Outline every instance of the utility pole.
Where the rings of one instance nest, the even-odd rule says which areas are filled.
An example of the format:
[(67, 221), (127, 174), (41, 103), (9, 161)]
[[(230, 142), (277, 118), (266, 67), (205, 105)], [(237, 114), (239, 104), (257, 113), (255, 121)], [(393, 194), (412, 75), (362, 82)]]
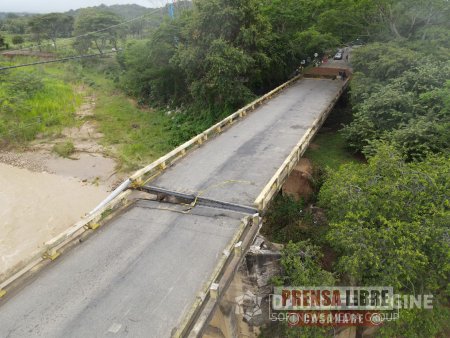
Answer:
[(168, 7), (169, 15), (173, 20), (175, 13), (175, 4), (176, 0), (170, 0), (169, 3)]

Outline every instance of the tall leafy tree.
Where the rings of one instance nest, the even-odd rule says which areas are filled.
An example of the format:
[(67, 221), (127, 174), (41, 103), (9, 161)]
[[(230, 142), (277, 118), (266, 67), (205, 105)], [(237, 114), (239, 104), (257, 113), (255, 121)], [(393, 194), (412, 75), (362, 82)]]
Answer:
[(41, 43), (42, 39), (50, 39), (53, 43), (54, 48), (57, 49), (57, 39), (64, 37), (69, 37), (73, 29), (73, 25), (74, 21), (73, 17), (62, 13), (49, 13), (51, 14), (39, 15), (34, 16), (29, 20), (29, 25), (30, 31), (35, 38), (38, 43)]
[(410, 160), (419, 160), (425, 157), (428, 152), (437, 153), (450, 151), (450, 137), (446, 131), (450, 124), (450, 113), (447, 99), (450, 88), (446, 83), (450, 75), (450, 63), (437, 60), (420, 51), (415, 51), (410, 48), (400, 46), (396, 43), (382, 44), (377, 43), (357, 50), (353, 55), (352, 64), (356, 72), (351, 85), (351, 95), (354, 113), (354, 120), (343, 129), (350, 148), (370, 154), (377, 150), (376, 141), (382, 139), (392, 143)]
[(91, 9), (87, 9), (82, 11), (76, 18), (74, 26), (74, 35), (79, 36), (75, 42), (75, 48), (81, 51), (86, 51), (92, 43), (100, 53), (102, 53), (108, 42), (115, 48), (117, 48), (117, 44), (120, 38), (124, 36), (124, 28), (118, 25), (123, 21), (118, 15), (108, 11)]
[(425, 161), (416, 163), (407, 163), (392, 146), (380, 145), (376, 154), (370, 158), (368, 164), (349, 164), (332, 174), (320, 191), (320, 204), (326, 208), (330, 223), (329, 241), (340, 253), (338, 272), (345, 274), (354, 284), (381, 285), (391, 285), (399, 292), (415, 293), (434, 292), (438, 294), (444, 290), (449, 290), (450, 264), (450, 249), (448, 240), (450, 215), (448, 204), (448, 193), (450, 185), (450, 164), (445, 156), (430, 156)]
[(450, 7), (447, 0), (376, 0), (374, 3), (383, 22), (388, 29), (391, 35), (395, 38), (401, 39), (419, 37), (423, 40), (426, 38), (428, 29), (433, 26), (438, 25), (446, 25), (448, 30), (450, 19)]
[(269, 45), (270, 33), (270, 25), (261, 12), (261, 7), (258, 1), (252, 0), (247, 1), (241, 0), (231, 2), (223, 0), (200, 0), (195, 2), (191, 21), (184, 31), (184, 39), (180, 41), (177, 54), (174, 60), (185, 72), (193, 99), (198, 102), (205, 102), (208, 106), (226, 107), (233, 108), (246, 102), (251, 96), (251, 90), (261, 82), (262, 72), (269, 62), (265, 49)]

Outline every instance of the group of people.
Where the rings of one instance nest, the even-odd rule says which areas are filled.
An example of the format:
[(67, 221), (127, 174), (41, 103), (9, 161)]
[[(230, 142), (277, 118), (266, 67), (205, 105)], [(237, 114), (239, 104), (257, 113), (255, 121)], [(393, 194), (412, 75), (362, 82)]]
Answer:
[[(322, 63), (327, 63), (332, 56), (330, 54), (329, 56), (325, 55), (322, 59), (315, 57), (315, 59), (311, 60), (308, 57), (308, 62), (312, 62), (315, 67), (319, 67)], [(295, 75), (303, 74), (305, 63), (305, 59), (300, 66), (295, 70)], [(345, 70), (340, 70), (339, 73), (338, 78), (343, 79), (341, 80), (346, 80), (348, 76)], [(349, 56), (347, 52), (345, 55), (345, 62), (348, 63)]]
[(339, 70), (339, 75), (342, 80), (345, 80), (347, 77), (346, 71), (344, 70), (340, 71)]

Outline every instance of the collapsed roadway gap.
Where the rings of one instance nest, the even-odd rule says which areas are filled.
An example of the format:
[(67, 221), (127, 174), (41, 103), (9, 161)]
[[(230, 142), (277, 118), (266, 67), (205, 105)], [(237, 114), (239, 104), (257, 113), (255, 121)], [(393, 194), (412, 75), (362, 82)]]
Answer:
[(189, 205), (192, 208), (196, 206), (203, 206), (217, 209), (233, 211), (235, 212), (252, 215), (258, 214), (258, 209), (247, 206), (201, 197), (201, 194), (187, 194), (153, 186), (147, 185), (142, 186), (136, 189), (156, 196), (158, 201), (162, 202), (163, 201), (172, 203)]

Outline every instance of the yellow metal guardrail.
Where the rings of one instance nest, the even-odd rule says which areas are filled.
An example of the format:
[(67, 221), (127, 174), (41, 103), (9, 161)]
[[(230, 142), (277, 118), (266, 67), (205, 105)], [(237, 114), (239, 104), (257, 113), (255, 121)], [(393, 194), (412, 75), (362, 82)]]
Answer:
[(15, 267), (5, 274), (4, 280), (0, 282), (0, 298), (6, 294), (5, 289), (15, 281), (35, 267), (40, 263), (47, 259), (53, 260), (60, 256), (58, 250), (67, 245), (70, 241), (79, 236), (85, 231), (89, 229), (94, 230), (115, 215), (115, 213), (131, 203), (127, 198), (130, 194), (129, 187), (138, 187), (155, 178), (160, 174), (168, 167), (183, 157), (192, 150), (201, 145), (210, 138), (220, 133), (235, 122), (244, 117), (259, 106), (302, 77), (303, 76), (299, 75), (290, 80), (240, 109), (193, 138), (186, 142), (142, 169), (137, 171), (118, 187), (106, 200), (101, 203), (83, 219), (62, 233), (45, 243), (43, 250), (26, 262)]
[[(235, 122), (245, 116), (259, 106), (302, 77), (297, 76), (256, 100), (242, 108), (152, 163), (144, 168), (136, 172), (116, 190), (110, 198), (103, 202), (82, 220), (46, 243), (43, 251), (34, 257), (24, 265), (15, 269), (7, 279), (0, 283), (0, 298), (5, 294), (4, 289), (46, 259), (56, 259), (59, 255), (58, 250), (66, 245), (89, 229), (94, 230), (112, 218), (116, 213), (132, 203), (128, 198), (131, 192), (128, 187), (138, 187), (155, 178), (167, 168), (212, 137), (220, 133)], [(308, 146), (312, 139), (323, 123), (339, 98), (348, 85), (348, 78), (333, 100), (300, 140), (257, 198), (254, 203), (260, 212), (265, 211), (274, 196), (278, 192)], [(203, 306), (204, 302), (211, 297), (211, 293), (216, 291), (211, 288), (218, 280), (229, 262), (236, 254), (235, 248), (249, 224), (258, 225), (260, 221), (258, 214), (252, 217), (243, 219), (238, 231), (228, 245), (210, 277), (207, 281), (176, 332), (174, 336), (184, 336)]]
[(270, 180), (257, 198), (254, 203), (260, 213), (264, 212), (270, 203), (272, 199), (279, 191), (305, 151), (309, 145), (315, 134), (320, 128), (339, 98), (347, 87), (349, 82), (349, 78), (344, 82), (343, 86), (320, 116), (316, 119), (311, 127), (306, 132), (274, 175)]
[(259, 214), (254, 214), (256, 215), (246, 217), (242, 219), (238, 230), (223, 252), (213, 272), (207, 282), (205, 282), (201, 290), (198, 294), (195, 301), (192, 305), (179, 326), (172, 336), (177, 338), (187, 336), (191, 327), (195, 322), (202, 310), (203, 305), (207, 302), (212, 300), (214, 303), (218, 299), (220, 294), (222, 294), (224, 290), (220, 289), (224, 287), (220, 280), (228, 266), (233, 260), (242, 259), (242, 246), (249, 246), (252, 240), (248, 237), (256, 234), (259, 229), (261, 221)]

